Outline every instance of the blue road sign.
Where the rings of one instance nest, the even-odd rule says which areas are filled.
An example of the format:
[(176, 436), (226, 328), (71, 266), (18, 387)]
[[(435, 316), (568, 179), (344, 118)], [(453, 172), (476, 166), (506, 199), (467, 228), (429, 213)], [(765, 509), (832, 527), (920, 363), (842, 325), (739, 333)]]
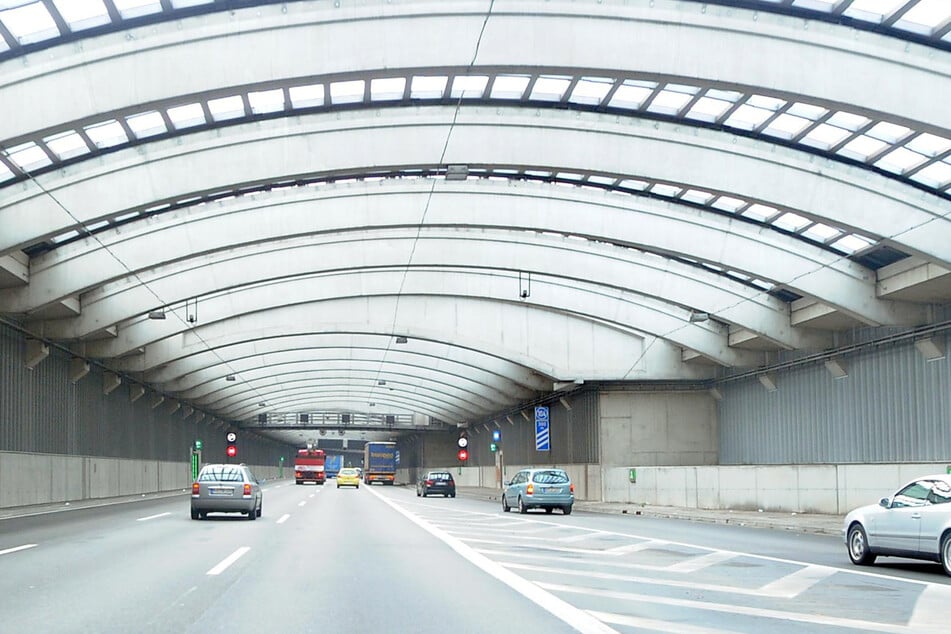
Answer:
[(535, 407), (535, 437), (536, 451), (550, 451), (550, 441), (549, 412), (548, 407)]

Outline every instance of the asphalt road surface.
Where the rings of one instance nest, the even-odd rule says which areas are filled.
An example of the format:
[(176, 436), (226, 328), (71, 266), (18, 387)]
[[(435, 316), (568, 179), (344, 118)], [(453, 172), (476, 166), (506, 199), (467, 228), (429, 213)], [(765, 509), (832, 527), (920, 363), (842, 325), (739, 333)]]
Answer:
[(335, 488), (332, 482), (322, 487), (281, 482), (265, 484), (263, 516), (255, 522), (238, 515), (213, 515), (206, 521), (190, 520), (188, 495), (45, 515), (0, 520), (0, 632), (233, 632), (442, 633), (675, 632), (679, 634), (790, 632), (945, 632), (951, 586), (938, 565), (886, 559), (870, 569), (851, 566), (839, 538), (730, 526), (589, 513), (503, 513), (496, 503), (476, 499), (418, 498), (410, 487)]

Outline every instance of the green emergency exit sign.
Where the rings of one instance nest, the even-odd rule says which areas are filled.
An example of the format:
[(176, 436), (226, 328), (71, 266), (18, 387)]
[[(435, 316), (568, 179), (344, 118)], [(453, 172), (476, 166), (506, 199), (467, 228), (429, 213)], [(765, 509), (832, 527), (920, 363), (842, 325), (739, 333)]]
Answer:
[(629, 480), (631, 484), (636, 483), (636, 469), (634, 468), (630, 468), (629, 471)]

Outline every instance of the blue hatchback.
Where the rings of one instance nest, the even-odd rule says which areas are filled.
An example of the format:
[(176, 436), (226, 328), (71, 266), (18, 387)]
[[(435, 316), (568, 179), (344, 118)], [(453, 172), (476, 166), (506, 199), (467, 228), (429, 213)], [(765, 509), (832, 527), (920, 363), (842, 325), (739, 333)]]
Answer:
[(559, 508), (566, 515), (571, 513), (574, 500), (574, 487), (567, 473), (563, 469), (549, 468), (534, 468), (519, 471), (510, 481), (506, 481), (502, 496), (502, 509), (506, 512), (515, 507), (523, 514), (532, 508), (544, 508), (547, 513), (551, 513), (555, 508)]

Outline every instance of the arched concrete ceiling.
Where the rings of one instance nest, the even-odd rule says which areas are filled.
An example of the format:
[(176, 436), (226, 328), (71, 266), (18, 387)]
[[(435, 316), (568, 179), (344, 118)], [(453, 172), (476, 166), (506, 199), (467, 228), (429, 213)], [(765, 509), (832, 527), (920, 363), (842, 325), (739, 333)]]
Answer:
[[(831, 347), (833, 331), (859, 326), (910, 326), (928, 322), (930, 305), (951, 300), (951, 113), (951, 60), (939, 24), (925, 36), (893, 14), (879, 31), (852, 29), (787, 5), (689, 2), (447, 1), (410, 0), (401, 3), (291, 2), (223, 12), (216, 2), (185, 14), (164, 6), (155, 17), (125, 24), (116, 12), (88, 34), (24, 45), (0, 25), (0, 104), (18, 103), (0, 123), (0, 311), (36, 336), (71, 345), (74, 352), (229, 421), (321, 411), (419, 415), (453, 423), (484, 418), (543, 396), (566, 382), (593, 380), (694, 380), (715, 377), (718, 367), (755, 367), (766, 362), (761, 350), (817, 350)], [(849, 17), (847, 2), (832, 9)]]

